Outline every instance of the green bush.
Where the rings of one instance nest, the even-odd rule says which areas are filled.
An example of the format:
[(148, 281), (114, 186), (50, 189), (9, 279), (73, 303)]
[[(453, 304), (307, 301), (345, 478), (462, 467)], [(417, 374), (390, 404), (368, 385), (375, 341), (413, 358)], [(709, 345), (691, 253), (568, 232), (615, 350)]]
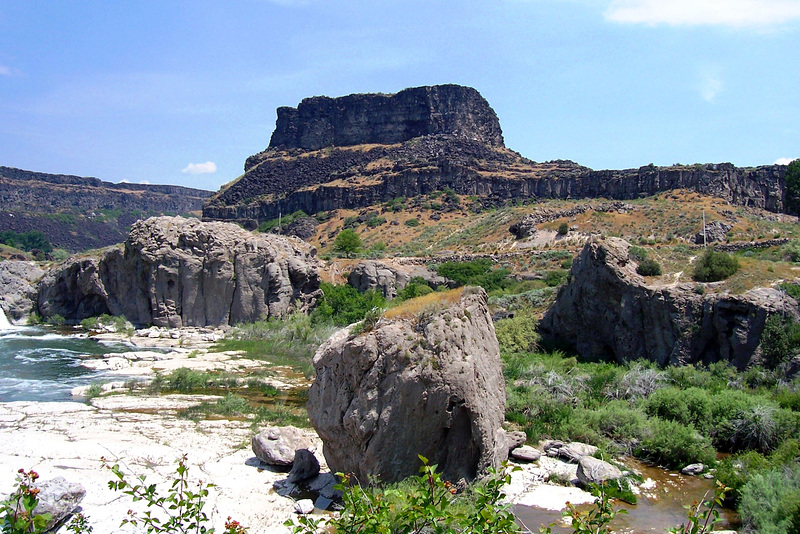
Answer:
[(691, 388), (684, 390), (672, 387), (656, 390), (644, 403), (645, 410), (648, 415), (667, 420), (674, 421), (687, 425), (692, 425), (698, 430), (705, 433), (712, 425), (711, 397), (706, 391), (698, 388)]
[(647, 258), (638, 263), (636, 270), (637, 273), (642, 276), (660, 276), (662, 273), (662, 269), (660, 264), (654, 260)]
[(723, 280), (731, 276), (737, 272), (740, 266), (738, 260), (732, 255), (722, 252), (718, 252), (713, 249), (708, 249), (697, 261), (693, 274), (693, 279), (700, 282), (714, 282)]
[(266, 233), (278, 227), (279, 225), (286, 226), (290, 224), (298, 219), (308, 217), (306, 213), (301, 210), (299, 210), (280, 218), (277, 218), (262, 222), (258, 227), (258, 232)]
[(637, 456), (642, 457), (669, 468), (679, 469), (691, 463), (713, 464), (715, 460), (715, 452), (708, 437), (703, 436), (691, 425), (687, 425), (674, 421), (652, 418), (650, 422), (647, 434), (636, 451)]
[[(510, 504), (504, 503), (503, 486), (511, 480), (505, 469), (500, 473), (490, 469), (490, 476), (480, 483), (475, 484), (462, 494), (457, 496), (455, 487), (448, 481), (442, 479), (435, 466), (430, 466), (424, 457), (420, 456), (422, 463), (420, 475), (386, 488), (361, 486), (351, 476), (339, 473), (343, 481), (335, 487), (343, 493), (342, 498), (344, 507), (339, 515), (328, 519), (326, 528), (330, 528), (338, 534), (412, 532), (478, 534), (483, 533), (507, 534), (520, 532), (520, 528), (516, 525)], [(284, 525), (292, 528), (295, 534), (316, 534), (321, 531), (323, 521), (309, 516), (301, 516), (296, 519), (288, 519)]]
[(40, 231), (35, 230), (22, 233), (18, 233), (10, 230), (0, 231), (0, 243), (27, 251), (37, 249), (45, 253), (49, 253), (53, 251), (53, 247), (45, 235)]
[(761, 335), (761, 346), (765, 364), (768, 368), (773, 369), (782, 363), (790, 359), (800, 348), (800, 323), (796, 323), (791, 316), (784, 317), (778, 314), (772, 314), (767, 320)]
[(558, 226), (557, 230), (557, 234), (560, 235), (567, 235), (569, 231), (569, 226), (565, 221)]
[(536, 330), (538, 322), (537, 318), (531, 312), (520, 311), (512, 318), (498, 320), (495, 324), (495, 331), (500, 347), (501, 352), (532, 352), (536, 351), (541, 338)]
[(637, 262), (642, 262), (648, 258), (648, 252), (645, 248), (637, 246), (631, 246), (628, 251), (628, 257), (632, 260)]
[(741, 500), (739, 510), (743, 525), (747, 531), (762, 534), (785, 534), (796, 528), (797, 508), (800, 497), (800, 466), (795, 465), (792, 469), (775, 469), (767, 472), (754, 475), (741, 489)]
[(369, 228), (374, 228), (386, 223), (387, 221), (385, 217), (379, 216), (373, 216), (368, 219), (365, 223)]
[(323, 292), (323, 296), (318, 305), (312, 313), (312, 320), (316, 323), (328, 321), (338, 325), (343, 326), (358, 322), (363, 319), (368, 311), (374, 308), (384, 308), (386, 304), (385, 298), (379, 293), (375, 291), (368, 291), (362, 294), (350, 285), (334, 285), (323, 282), (319, 285)]
[(511, 282), (508, 278), (510, 271), (505, 268), (500, 268), (494, 269), (491, 259), (478, 259), (467, 262), (446, 262), (434, 267), (439, 275), (454, 281), (459, 285), (477, 285), (483, 287), (486, 291), (490, 291), (507, 287)]
[(796, 215), (800, 213), (800, 159), (795, 159), (788, 165), (785, 178), (786, 182), (786, 203), (788, 212)]
[(544, 280), (547, 286), (552, 287), (556, 287), (562, 284), (567, 278), (567, 271), (560, 269), (555, 269), (547, 272), (545, 276)]
[(434, 292), (434, 290), (423, 279), (421, 282), (412, 280), (402, 290), (398, 291), (397, 300), (402, 301), (422, 296)]
[(418, 218), (413, 218), (405, 221), (404, 224), (409, 227), (417, 227), (421, 224)]

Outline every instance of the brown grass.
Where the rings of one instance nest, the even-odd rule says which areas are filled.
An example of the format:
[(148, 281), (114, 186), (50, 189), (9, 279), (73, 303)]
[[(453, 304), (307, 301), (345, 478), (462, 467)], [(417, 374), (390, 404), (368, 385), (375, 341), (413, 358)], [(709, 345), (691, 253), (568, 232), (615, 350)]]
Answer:
[(412, 299), (407, 300), (392, 308), (386, 311), (385, 316), (388, 319), (394, 319), (415, 317), (425, 311), (449, 306), (458, 302), (461, 298), (464, 288), (463, 287), (443, 292), (436, 292)]

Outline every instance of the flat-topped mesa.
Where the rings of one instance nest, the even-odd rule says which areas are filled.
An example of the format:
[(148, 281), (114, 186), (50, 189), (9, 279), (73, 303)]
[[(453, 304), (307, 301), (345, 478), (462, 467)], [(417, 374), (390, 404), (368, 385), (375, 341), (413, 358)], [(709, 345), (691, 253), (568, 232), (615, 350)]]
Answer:
[(320, 96), (304, 99), (297, 108), (285, 107), (278, 108), (276, 128), (272, 135), (269, 148), (294, 148), (314, 150), (332, 146), (350, 146), (362, 144), (390, 144), (401, 143), (417, 137), (433, 134), (450, 134), (500, 147), (504, 146), (503, 136), (497, 115), (486, 100), (474, 88), (448, 84), (405, 89), (395, 94), (356, 94), (335, 98)]

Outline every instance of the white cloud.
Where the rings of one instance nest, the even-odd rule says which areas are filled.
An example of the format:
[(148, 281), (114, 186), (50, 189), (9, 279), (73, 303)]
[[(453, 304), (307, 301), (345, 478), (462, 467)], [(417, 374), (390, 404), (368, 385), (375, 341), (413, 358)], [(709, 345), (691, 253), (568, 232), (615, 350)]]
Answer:
[(612, 0), (604, 15), (607, 20), (622, 23), (637, 23), (653, 25), (663, 24), (677, 26), (714, 25), (733, 27), (763, 27), (779, 25), (794, 20), (800, 19), (800, 0)]
[(185, 174), (190, 174), (194, 175), (203, 174), (209, 174), (217, 172), (217, 167), (215, 163), (210, 161), (203, 163), (189, 163), (181, 172)]
[(774, 163), (776, 165), (787, 165), (796, 159), (797, 158), (795, 158), (782, 157), (777, 159)]
[(713, 102), (715, 98), (723, 89), (723, 82), (721, 78), (718, 74), (711, 72), (705, 72), (700, 75), (699, 90), (701, 97), (708, 102)]
[(8, 67), (3, 65), (0, 65), (0, 75), (7, 76), (12, 76), (13, 74), (12, 70)]

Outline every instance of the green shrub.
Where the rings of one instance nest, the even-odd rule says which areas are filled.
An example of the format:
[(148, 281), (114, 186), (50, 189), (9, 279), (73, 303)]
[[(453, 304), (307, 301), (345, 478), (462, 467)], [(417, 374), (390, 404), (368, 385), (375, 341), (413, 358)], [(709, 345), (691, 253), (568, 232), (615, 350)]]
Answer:
[(740, 266), (738, 260), (732, 255), (722, 252), (718, 252), (713, 249), (708, 249), (697, 261), (693, 274), (693, 279), (700, 282), (714, 282), (723, 280), (731, 276), (737, 272)]
[(712, 421), (711, 402), (711, 397), (706, 391), (698, 388), (691, 388), (684, 390), (672, 387), (656, 390), (644, 403), (645, 410), (648, 415), (658, 417), (662, 419), (679, 422), (685, 425), (692, 425), (701, 432), (707, 431), (711, 426)]
[(486, 291), (490, 291), (507, 287), (511, 282), (508, 280), (509, 270), (505, 268), (501, 268), (493, 269), (493, 262), (489, 259), (478, 259), (467, 262), (445, 262), (435, 267), (438, 274), (456, 282), (459, 286), (464, 285), (477, 285), (483, 287)]
[(800, 465), (789, 469), (776, 469), (763, 473), (754, 474), (741, 490), (741, 500), (739, 510), (743, 525), (747, 531), (762, 534), (787, 534), (793, 527), (797, 517), (797, 507), (800, 496)]
[(556, 287), (562, 284), (566, 280), (568, 272), (562, 269), (561, 269), (549, 270), (545, 276), (544, 280), (547, 286), (552, 287)]
[(558, 226), (557, 230), (557, 234), (560, 235), (567, 235), (569, 231), (569, 226), (565, 221)]
[(715, 452), (708, 437), (703, 436), (691, 425), (687, 425), (674, 421), (652, 418), (650, 423), (647, 435), (642, 441), (636, 452), (637, 456), (645, 458), (665, 467), (679, 469), (691, 463), (713, 464), (715, 460)]
[(537, 349), (541, 338), (536, 330), (538, 322), (537, 318), (530, 312), (520, 311), (512, 318), (498, 320), (495, 324), (495, 331), (500, 347), (501, 353), (510, 352), (533, 352)]
[(628, 252), (628, 258), (638, 263), (643, 261), (648, 258), (648, 252), (645, 248), (637, 246), (630, 246)]
[(731, 488), (728, 498), (727, 504), (732, 507), (739, 503), (741, 494), (741, 490), (751, 477), (757, 473), (768, 470), (770, 465), (769, 461), (761, 454), (755, 451), (748, 451), (741, 454), (722, 459), (717, 466), (715, 473), (716, 479), (727, 487)]
[(788, 212), (796, 215), (800, 213), (800, 159), (795, 159), (788, 165), (785, 178), (786, 182), (786, 203)]
[(413, 218), (405, 221), (404, 224), (409, 227), (417, 227), (421, 224), (418, 218)]
[(386, 223), (387, 221), (385, 217), (379, 216), (373, 216), (368, 219), (365, 223), (369, 228), (374, 228)]
[(316, 323), (328, 321), (341, 326), (355, 323), (363, 319), (367, 312), (374, 308), (384, 308), (386, 304), (385, 299), (381, 294), (375, 291), (368, 291), (362, 294), (350, 285), (341, 285), (337, 286), (323, 282), (320, 287), (323, 291), (323, 297), (318, 304), (317, 308), (312, 312), (312, 320)]
[[(510, 504), (504, 503), (503, 487), (511, 480), (505, 469), (499, 473), (490, 468), (490, 476), (480, 483), (475, 484), (461, 495), (456, 495), (456, 490), (450, 482), (442, 479), (435, 466), (430, 466), (424, 457), (420, 456), (421, 464), (420, 475), (386, 488), (374, 487), (363, 487), (349, 475), (338, 473), (343, 481), (335, 487), (342, 492), (343, 509), (339, 515), (328, 519), (327, 526), (338, 534), (412, 532), (431, 532), (472, 534), (485, 533), (507, 534), (520, 532), (520, 528), (516, 525)], [(288, 519), (284, 525), (291, 528), (295, 534), (316, 534), (321, 531), (323, 521), (309, 516), (301, 516), (296, 519)]]
[(47, 320), (48, 323), (55, 326), (63, 326), (66, 320), (62, 315), (58, 314), (54, 314), (54, 315), (48, 317)]
[(761, 335), (761, 346), (765, 364), (768, 368), (773, 369), (782, 363), (790, 359), (800, 348), (800, 323), (796, 323), (791, 316), (784, 317), (778, 314), (771, 314), (767, 320)]
[(434, 292), (434, 291), (423, 279), (422, 282), (409, 282), (406, 287), (399, 291), (397, 297), (398, 301), (401, 301), (422, 296)]
[(637, 273), (642, 276), (660, 276), (662, 273), (662, 269), (660, 264), (654, 260), (647, 258), (638, 263), (636, 270)]
[(262, 222), (258, 227), (258, 232), (266, 233), (278, 227), (279, 225), (286, 226), (290, 224), (298, 219), (308, 217), (306, 213), (301, 210), (298, 210), (288, 215)]

